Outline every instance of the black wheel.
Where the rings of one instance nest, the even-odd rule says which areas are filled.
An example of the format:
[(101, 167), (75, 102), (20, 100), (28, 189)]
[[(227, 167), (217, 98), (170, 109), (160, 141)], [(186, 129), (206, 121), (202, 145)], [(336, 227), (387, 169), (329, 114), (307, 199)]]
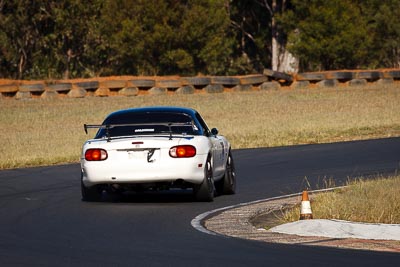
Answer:
[(214, 197), (214, 192), (215, 190), (213, 177), (212, 172), (211, 160), (212, 159), (208, 158), (205, 165), (204, 174), (204, 178), (203, 182), (199, 185), (195, 185), (193, 189), (194, 189), (194, 195), (197, 201), (209, 202), (213, 201)]
[(235, 194), (236, 190), (236, 175), (234, 163), (233, 158), (231, 152), (229, 152), (226, 165), (224, 177), (219, 181), (218, 180), (217, 188), (217, 192), (220, 194)]
[(86, 187), (83, 183), (81, 178), (81, 189), (82, 201), (96, 202), (101, 200), (102, 193), (102, 189), (100, 186), (96, 185), (90, 187)]

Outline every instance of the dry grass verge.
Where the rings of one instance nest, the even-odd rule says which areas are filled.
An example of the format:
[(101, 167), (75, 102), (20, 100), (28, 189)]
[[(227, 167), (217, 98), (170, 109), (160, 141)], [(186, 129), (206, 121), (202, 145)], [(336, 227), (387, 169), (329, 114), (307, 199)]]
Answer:
[(0, 98), (0, 139), (2, 144), (0, 148), (0, 169), (74, 162), (79, 160), (81, 146), (86, 139), (94, 135), (92, 131), (87, 137), (83, 130), (83, 123), (100, 123), (108, 113), (119, 109), (155, 105), (169, 105), (193, 107), (201, 113), (211, 127), (217, 127), (231, 142), (234, 148), (244, 148), (265, 147), (366, 139), (382, 137), (400, 136), (400, 84), (395, 83), (389, 86), (370, 85), (366, 87), (338, 87), (334, 89), (319, 89), (259, 91), (236, 93), (150, 96), (124, 97), (90, 97), (79, 99), (35, 99), (19, 101)]
[[(380, 178), (373, 180), (366, 180), (360, 179), (356, 181), (350, 182), (348, 187), (343, 188), (330, 192), (320, 193), (315, 196), (312, 202), (313, 217), (316, 219), (335, 219), (360, 222), (375, 223), (400, 224), (400, 196), (399, 192), (400, 184), (400, 176), (385, 178)], [(299, 218), (299, 207), (285, 211), (282, 216), (282, 220), (285, 222), (297, 221)]]

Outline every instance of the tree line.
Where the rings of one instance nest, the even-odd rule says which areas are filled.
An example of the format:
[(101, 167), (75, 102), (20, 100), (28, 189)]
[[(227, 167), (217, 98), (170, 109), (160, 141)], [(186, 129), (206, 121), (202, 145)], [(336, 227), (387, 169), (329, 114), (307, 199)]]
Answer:
[(286, 72), (373, 68), (398, 68), (400, 64), (400, 1), (396, 0), (228, 0), (18, 0), (0, 0), (0, 78), (27, 79), (51, 79), (121, 75), (237, 75), (261, 72), (265, 68)]

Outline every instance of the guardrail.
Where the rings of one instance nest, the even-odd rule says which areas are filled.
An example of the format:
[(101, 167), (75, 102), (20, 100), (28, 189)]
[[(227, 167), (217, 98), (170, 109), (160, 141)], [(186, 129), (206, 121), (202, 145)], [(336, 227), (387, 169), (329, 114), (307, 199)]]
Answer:
[(257, 74), (241, 76), (197, 76), (191, 77), (169, 76), (140, 77), (134, 76), (103, 77), (88, 79), (83, 79), (48, 81), (34, 81), (0, 80), (0, 98), (20, 99), (39, 98), (52, 98), (63, 97), (80, 98), (90, 96), (113, 96), (117, 95), (128, 96), (133, 96), (151, 94), (179, 94), (212, 93), (233, 92), (259, 90), (276, 90), (286, 87), (290, 88), (327, 87), (335, 87), (340, 85), (353, 86), (360, 86), (375, 83), (389, 84), (400, 80), (400, 69), (380, 70), (351, 70), (316, 72), (302, 73), (295, 75), (291, 75), (266, 69), (262, 74)]

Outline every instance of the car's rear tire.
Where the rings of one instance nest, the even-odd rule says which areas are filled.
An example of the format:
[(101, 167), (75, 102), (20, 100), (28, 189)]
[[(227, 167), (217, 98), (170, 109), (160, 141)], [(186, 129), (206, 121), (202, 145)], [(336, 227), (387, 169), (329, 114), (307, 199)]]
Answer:
[(210, 202), (213, 201), (214, 197), (215, 189), (213, 176), (212, 171), (211, 161), (210, 157), (209, 157), (206, 162), (204, 170), (204, 179), (202, 183), (198, 185), (195, 185), (193, 189), (195, 198), (198, 201), (206, 202)]
[(229, 195), (231, 194), (235, 194), (236, 190), (236, 176), (235, 167), (232, 155), (230, 151), (229, 152), (226, 165), (224, 177), (217, 183), (216, 187), (218, 194), (225, 194)]
[(82, 201), (92, 202), (96, 202), (101, 200), (102, 192), (103, 191), (101, 187), (97, 185), (92, 186), (90, 187), (86, 187), (81, 180), (81, 189)]

